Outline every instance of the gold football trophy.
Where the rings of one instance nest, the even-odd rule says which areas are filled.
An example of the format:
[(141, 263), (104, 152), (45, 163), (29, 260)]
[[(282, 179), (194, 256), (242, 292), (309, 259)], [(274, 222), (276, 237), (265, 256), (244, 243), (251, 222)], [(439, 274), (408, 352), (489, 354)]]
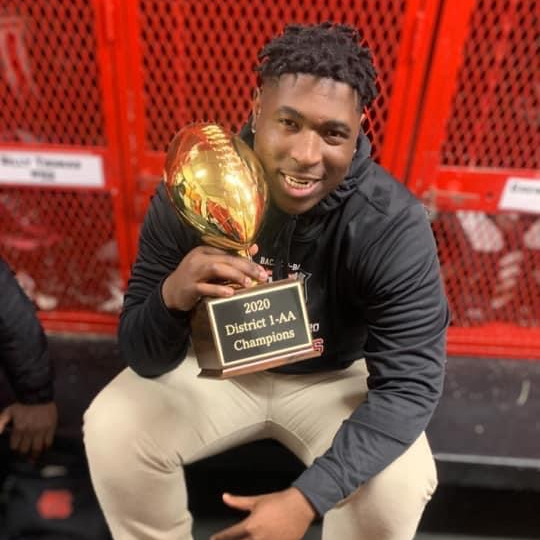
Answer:
[[(248, 249), (254, 242), (262, 223), (268, 199), (267, 187), (262, 166), (254, 152), (243, 140), (215, 124), (191, 124), (179, 131), (170, 143), (165, 163), (164, 180), (171, 201), (178, 215), (199, 233), (203, 243), (249, 257)], [(297, 280), (287, 279), (236, 290), (230, 298), (205, 298), (195, 308), (191, 323), (193, 348), (203, 376), (225, 378), (275, 367), (320, 355), (313, 347), (302, 284)]]

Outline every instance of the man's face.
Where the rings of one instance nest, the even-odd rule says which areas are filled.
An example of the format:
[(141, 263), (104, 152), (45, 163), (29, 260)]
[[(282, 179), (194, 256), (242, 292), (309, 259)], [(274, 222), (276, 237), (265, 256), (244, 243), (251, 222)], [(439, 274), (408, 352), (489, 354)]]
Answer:
[(270, 192), (277, 206), (287, 213), (295, 215), (308, 211), (341, 183), (349, 168), (359, 132), (362, 116), (358, 109), (358, 98), (355, 90), (346, 83), (305, 74), (285, 74), (276, 81), (267, 81), (254, 100), (253, 112), (255, 132), (254, 149), (265, 169)]

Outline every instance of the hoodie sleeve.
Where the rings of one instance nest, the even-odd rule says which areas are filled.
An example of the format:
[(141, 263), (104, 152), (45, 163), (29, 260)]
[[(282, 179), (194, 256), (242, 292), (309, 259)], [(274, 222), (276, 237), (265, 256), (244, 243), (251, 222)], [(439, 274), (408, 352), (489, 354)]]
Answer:
[(53, 398), (53, 375), (51, 363), (49, 357), (47, 340), (32, 303), (22, 290), (8, 266), (4, 261), (0, 260), (0, 288), (2, 300), (0, 311), (0, 361), (6, 373), (7, 378), (14, 391), (17, 401), (26, 404), (36, 404), (50, 402)]
[(339, 428), (330, 448), (301, 475), (294, 485), (300, 489), (322, 515), (395, 460), (413, 443), (426, 428), (441, 395), (446, 357), (446, 330), (449, 320), (449, 313), (441, 279), (436, 247), (429, 223), (422, 205), (416, 205), (399, 213), (380, 234), (372, 236), (378, 239), (361, 257), (351, 263), (356, 276), (357, 292), (350, 291), (355, 297), (364, 299), (365, 304), (357, 307), (364, 311), (368, 333), (364, 353), (369, 373), (367, 398)]
[(132, 270), (121, 313), (118, 333), (119, 345), (123, 358), (132, 369), (140, 375), (146, 377), (156, 377), (177, 367), (185, 357), (188, 348), (190, 336), (190, 313), (168, 309), (164, 303), (161, 290), (163, 282), (168, 275), (174, 271), (186, 253), (195, 246), (196, 239), (191, 231), (180, 221), (169, 200), (162, 182), (158, 187), (145, 217), (140, 236), (138, 254)]

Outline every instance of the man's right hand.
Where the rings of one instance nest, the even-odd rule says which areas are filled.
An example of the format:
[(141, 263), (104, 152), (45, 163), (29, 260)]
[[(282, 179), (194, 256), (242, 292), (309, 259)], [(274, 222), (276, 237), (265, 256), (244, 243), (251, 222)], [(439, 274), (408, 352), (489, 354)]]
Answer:
[[(169, 275), (163, 283), (162, 292), (163, 300), (168, 308), (184, 311), (190, 311), (202, 296), (215, 297), (231, 297), (234, 293), (234, 287), (228, 284), (237, 284), (242, 287), (248, 287), (253, 281), (264, 282), (268, 279), (266, 271), (260, 266), (246, 258), (230, 254), (223, 250), (208, 246), (199, 246), (188, 253), (183, 259), (174, 272)], [(255, 255), (258, 249), (255, 245), (250, 248), (250, 255)]]

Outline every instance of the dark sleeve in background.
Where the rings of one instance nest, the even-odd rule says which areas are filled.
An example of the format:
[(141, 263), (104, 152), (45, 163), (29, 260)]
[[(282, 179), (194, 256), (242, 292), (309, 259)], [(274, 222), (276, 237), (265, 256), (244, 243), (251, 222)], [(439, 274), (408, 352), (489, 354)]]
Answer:
[(5, 262), (0, 259), (0, 363), (13, 390), (18, 401), (25, 404), (34, 404), (50, 402), (53, 398), (53, 372), (48, 352), (47, 340), (42, 327), (36, 315), (35, 307), (20, 287), (11, 270)]
[(331, 447), (308, 468), (294, 484), (303, 492), (321, 515), (391, 463), (405, 451), (426, 428), (442, 393), (446, 352), (446, 329), (449, 322), (449, 313), (441, 279), (434, 238), (423, 208), (418, 205), (399, 214), (382, 235), (372, 235), (379, 240), (358, 263), (358, 275), (364, 276), (356, 283), (363, 283), (363, 290), (350, 295), (367, 299), (365, 310), (368, 327), (368, 337), (364, 353), (369, 373), (367, 398), (342, 425), (336, 434)]
[(121, 354), (129, 366), (140, 375), (146, 377), (155, 377), (174, 369), (185, 358), (190, 340), (190, 313), (167, 309), (164, 303), (161, 292), (162, 284), (166, 277), (174, 271), (186, 253), (198, 244), (194, 233), (184, 225), (176, 214), (169, 200), (163, 184), (160, 183), (148, 209), (140, 234), (138, 254), (132, 270), (124, 300), (120, 321), (118, 337)]

